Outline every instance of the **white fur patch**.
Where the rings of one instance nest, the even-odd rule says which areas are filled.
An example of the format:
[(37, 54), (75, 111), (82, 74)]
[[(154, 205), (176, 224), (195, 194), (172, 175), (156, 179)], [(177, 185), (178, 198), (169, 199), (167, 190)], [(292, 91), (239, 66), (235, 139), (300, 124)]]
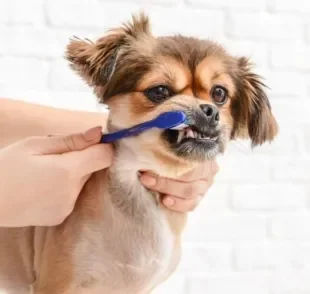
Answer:
[[(143, 158), (137, 149), (133, 150), (123, 148), (118, 154), (110, 171), (116, 175), (120, 186), (112, 196), (108, 191), (106, 183), (102, 183), (103, 211), (102, 221), (99, 225), (97, 222), (85, 224), (84, 230), (81, 234), (82, 237), (74, 252), (76, 275), (76, 281), (84, 281), (91, 289), (99, 287), (104, 293), (115, 294), (124, 293), (128, 294), (147, 293), (167, 276), (171, 263), (174, 246), (174, 237), (163, 211), (158, 206), (153, 196), (146, 192), (145, 188), (141, 185), (137, 177), (138, 170), (150, 167), (150, 158)], [(125, 186), (127, 191), (123, 190)]]

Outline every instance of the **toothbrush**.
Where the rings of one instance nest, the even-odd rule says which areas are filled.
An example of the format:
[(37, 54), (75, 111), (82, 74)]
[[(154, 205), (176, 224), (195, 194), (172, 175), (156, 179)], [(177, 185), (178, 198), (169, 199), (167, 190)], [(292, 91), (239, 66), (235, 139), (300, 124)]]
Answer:
[(173, 111), (167, 112), (161, 114), (154, 119), (137, 125), (126, 129), (121, 130), (116, 132), (103, 135), (100, 142), (103, 143), (110, 143), (127, 137), (136, 136), (143, 132), (148, 130), (152, 128), (164, 129), (168, 129), (181, 130), (188, 127), (187, 120), (185, 113), (180, 111)]

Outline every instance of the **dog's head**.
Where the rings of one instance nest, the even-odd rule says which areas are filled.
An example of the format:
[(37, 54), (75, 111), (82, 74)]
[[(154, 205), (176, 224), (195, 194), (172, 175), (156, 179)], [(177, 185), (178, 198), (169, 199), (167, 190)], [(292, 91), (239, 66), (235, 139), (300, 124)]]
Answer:
[(252, 72), (251, 66), (245, 57), (232, 57), (219, 45), (210, 41), (181, 36), (155, 37), (151, 34), (148, 18), (142, 14), (137, 18), (133, 18), (132, 22), (112, 30), (105, 36), (94, 42), (78, 39), (72, 40), (68, 46), (67, 57), (73, 69), (81, 75), (94, 90), (100, 101), (106, 103), (110, 109), (109, 130), (115, 130), (128, 127), (154, 118), (160, 113), (173, 110), (181, 110), (186, 113), (189, 121), (189, 128), (182, 131), (170, 130), (162, 131), (154, 129), (134, 138), (123, 140), (120, 144), (130, 143), (130, 148), (137, 148), (140, 154), (148, 154), (164, 165), (188, 165), (210, 159), (223, 152), (228, 141), (237, 138), (250, 138), (254, 147), (274, 138), (277, 132), (277, 124), (272, 114), (270, 105), (259, 76)]

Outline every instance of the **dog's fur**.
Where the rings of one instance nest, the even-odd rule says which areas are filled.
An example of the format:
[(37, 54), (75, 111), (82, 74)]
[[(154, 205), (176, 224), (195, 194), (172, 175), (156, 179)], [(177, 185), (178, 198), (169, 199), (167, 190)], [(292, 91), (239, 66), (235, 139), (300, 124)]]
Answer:
[[(212, 159), (224, 151), (228, 141), (238, 138), (249, 138), (254, 146), (273, 140), (277, 133), (277, 124), (272, 114), (270, 105), (259, 76), (253, 73), (248, 60), (231, 56), (220, 46), (210, 41), (180, 36), (156, 37), (152, 36), (148, 19), (142, 14), (131, 22), (111, 31), (105, 36), (93, 43), (88, 40), (75, 39), (68, 45), (67, 56), (73, 69), (87, 81), (101, 101), (109, 105), (110, 113), (108, 129), (112, 131), (134, 125), (153, 118), (165, 111), (182, 110), (187, 113), (191, 126), (200, 132), (218, 137), (215, 144), (193, 142), (178, 144), (172, 140), (176, 133), (154, 129), (135, 137), (122, 140), (115, 144), (116, 159), (109, 170), (95, 173), (86, 184), (80, 195), (73, 212), (61, 225), (53, 227), (31, 227), (0, 230), (0, 289), (5, 289), (7, 294), (103, 294), (148, 294), (176, 269), (180, 256), (180, 237), (186, 222), (186, 214), (169, 211), (159, 203), (159, 195), (147, 191), (138, 181), (139, 171), (149, 171), (159, 175), (174, 178), (190, 170), (203, 161)], [(149, 98), (148, 89), (158, 85), (168, 85), (173, 92), (168, 99), (158, 101)], [(218, 127), (211, 127), (200, 107), (201, 104), (213, 105), (219, 112), (220, 118)], [(214, 84), (227, 88), (228, 99), (222, 106), (215, 104), (210, 94)]]

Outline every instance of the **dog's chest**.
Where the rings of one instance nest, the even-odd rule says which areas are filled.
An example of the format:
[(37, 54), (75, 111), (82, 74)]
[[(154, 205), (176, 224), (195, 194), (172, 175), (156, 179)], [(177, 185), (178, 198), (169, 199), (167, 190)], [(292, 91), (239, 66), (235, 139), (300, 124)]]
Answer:
[(76, 257), (87, 255), (87, 260), (77, 260), (76, 272), (77, 278), (83, 288), (99, 288), (106, 293), (115, 294), (122, 293), (135, 294), (139, 293), (144, 294), (151, 290), (152, 287), (162, 281), (169, 271), (171, 265), (174, 248), (174, 238), (164, 214), (151, 199), (141, 199), (137, 198), (129, 199), (124, 198), (124, 195), (112, 195), (105, 195), (102, 221), (99, 223), (86, 225), (82, 234), (82, 238), (77, 247), (75, 254)]

